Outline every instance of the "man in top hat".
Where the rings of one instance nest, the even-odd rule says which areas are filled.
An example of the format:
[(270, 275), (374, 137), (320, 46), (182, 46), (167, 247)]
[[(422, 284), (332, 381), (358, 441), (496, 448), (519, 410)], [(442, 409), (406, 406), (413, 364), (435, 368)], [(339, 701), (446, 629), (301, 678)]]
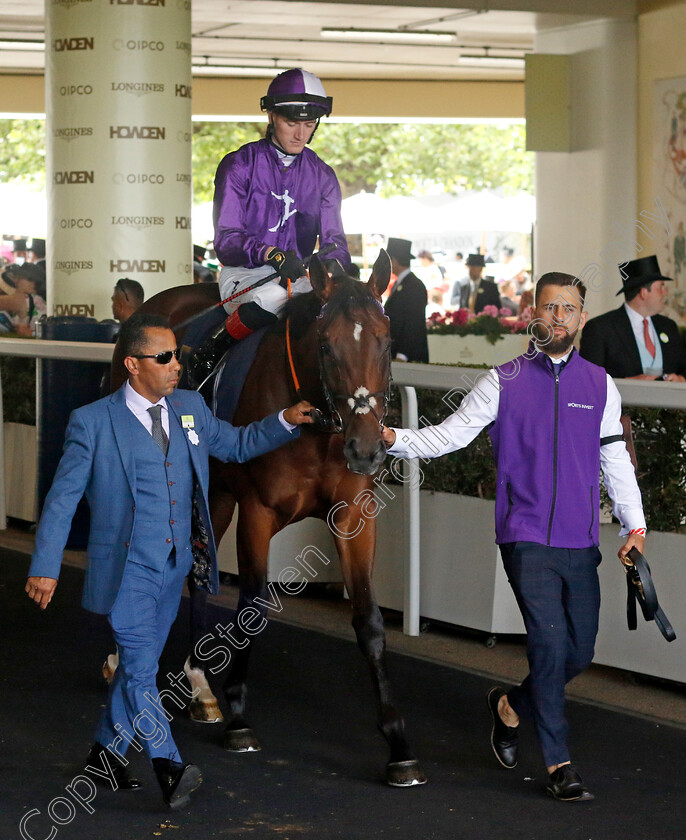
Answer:
[(41, 268), (45, 274), (46, 270), (46, 239), (33, 237), (28, 243), (27, 251), (30, 256), (30, 261), (35, 265)]
[(27, 253), (27, 242), (25, 238), (21, 238), (12, 240), (13, 256), (12, 260), (14, 264), (22, 265), (26, 261)]
[(665, 307), (668, 291), (666, 284), (672, 279), (662, 275), (656, 256), (647, 256), (629, 262), (620, 270), (624, 279), (622, 287), (617, 294), (624, 293), (625, 301), (619, 308), (589, 320), (583, 329), (580, 346), (580, 356), (602, 367), (611, 377), (686, 382), (686, 351), (676, 323), (671, 319), (660, 314)]
[(465, 264), (468, 268), (469, 276), (454, 284), (451, 296), (451, 306), (457, 306), (468, 309), (477, 314), (484, 310), (484, 306), (491, 305), (500, 308), (500, 297), (497, 285), (492, 278), (483, 278), (482, 276), (485, 265), (485, 257), (481, 254), (469, 254)]
[(411, 241), (390, 236), (387, 243), (386, 250), (391, 260), (391, 268), (397, 279), (385, 304), (385, 312), (389, 319), (392, 345), (391, 352), (395, 360), (428, 363), (428, 343), (426, 331), (426, 317), (425, 313), (428, 297), (425, 285), (410, 269), (410, 262), (414, 258), (411, 252)]

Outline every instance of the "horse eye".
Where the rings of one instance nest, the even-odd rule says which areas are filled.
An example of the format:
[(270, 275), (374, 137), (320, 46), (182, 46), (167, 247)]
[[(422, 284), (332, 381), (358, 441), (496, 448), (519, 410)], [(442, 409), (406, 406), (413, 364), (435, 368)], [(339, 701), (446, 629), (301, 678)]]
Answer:
[(321, 354), (326, 355), (331, 355), (331, 349), (330, 345), (323, 343), (321, 344), (320, 345), (320, 350)]

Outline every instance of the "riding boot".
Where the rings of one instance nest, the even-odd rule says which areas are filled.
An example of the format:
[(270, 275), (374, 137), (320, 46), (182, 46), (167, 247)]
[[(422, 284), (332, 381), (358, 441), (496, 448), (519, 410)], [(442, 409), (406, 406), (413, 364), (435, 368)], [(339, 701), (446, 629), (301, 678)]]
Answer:
[(213, 371), (226, 351), (237, 339), (227, 331), (225, 324), (222, 324), (221, 328), (202, 343), (191, 355), (188, 362), (188, 380), (194, 388), (198, 388)]

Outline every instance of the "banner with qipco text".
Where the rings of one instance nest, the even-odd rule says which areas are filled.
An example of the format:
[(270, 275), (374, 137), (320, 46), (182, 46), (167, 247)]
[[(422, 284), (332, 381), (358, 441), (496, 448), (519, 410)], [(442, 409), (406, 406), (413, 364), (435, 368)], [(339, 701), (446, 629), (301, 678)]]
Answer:
[(191, 0), (46, 0), (46, 156), (49, 226), (47, 243), (48, 311), (50, 315), (86, 315), (100, 319), (111, 318), (111, 297), (114, 284), (123, 276), (141, 282), (147, 298), (164, 289), (192, 281), (191, 204)]

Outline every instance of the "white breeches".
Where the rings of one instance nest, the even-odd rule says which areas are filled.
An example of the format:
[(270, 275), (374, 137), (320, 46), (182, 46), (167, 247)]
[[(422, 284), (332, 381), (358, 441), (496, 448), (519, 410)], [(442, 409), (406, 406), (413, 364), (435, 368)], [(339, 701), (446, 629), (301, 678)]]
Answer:
[[(273, 314), (278, 315), (288, 299), (288, 292), (280, 285), (278, 277), (254, 290), (241, 295), (225, 305), (226, 312), (230, 314), (243, 303), (254, 302), (263, 309)], [(252, 268), (225, 266), (221, 270), (218, 281), (221, 299), (231, 296), (252, 285), (262, 278), (266, 277), (275, 272), (271, 266), (263, 266)], [(292, 296), (303, 294), (312, 290), (308, 276), (304, 276), (291, 284)]]

